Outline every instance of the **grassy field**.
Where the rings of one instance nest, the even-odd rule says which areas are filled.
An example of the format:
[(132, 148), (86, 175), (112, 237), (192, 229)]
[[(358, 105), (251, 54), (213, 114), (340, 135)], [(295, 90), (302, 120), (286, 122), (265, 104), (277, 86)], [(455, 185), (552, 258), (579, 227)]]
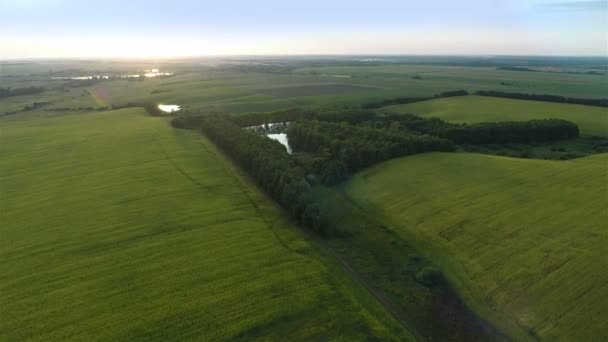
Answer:
[(376, 166), (358, 174), (345, 186), (345, 190), (356, 203), (381, 217), (391, 229), (418, 247), (421, 252), (438, 264), (460, 290), (470, 304), (478, 310), (488, 305), (494, 309), (481, 313), (503, 327), (510, 318), (544, 340), (597, 341), (608, 334), (608, 321), (604, 318), (607, 305), (608, 275), (604, 272), (607, 267), (608, 236), (604, 228), (608, 218), (607, 173), (608, 155), (603, 154), (570, 161), (530, 160), (462, 153), (433, 153), (393, 160)]
[[(192, 109), (234, 112), (262, 112), (294, 107), (313, 107), (356, 105), (388, 98), (407, 96), (429, 96), (446, 91), (464, 89), (469, 91), (492, 90), (537, 93), (595, 98), (604, 97), (608, 90), (608, 84), (604, 77), (588, 75), (507, 71), (484, 67), (472, 67), (403, 65), (308, 67), (279, 72), (243, 71), (227, 68), (216, 68), (205, 63), (141, 61), (137, 62), (89, 63), (73, 61), (55, 64), (34, 63), (0, 64), (0, 83), (15, 88), (33, 85), (42, 86), (48, 89), (44, 94), (33, 97), (26, 96), (0, 100), (0, 114), (16, 111), (39, 100), (49, 101), (48, 109), (58, 108), (101, 107), (135, 102), (148, 101), (176, 104)], [(69, 81), (61, 80), (51, 80), (49, 72), (54, 72), (53, 76), (103, 74), (109, 70), (116, 73), (136, 73), (147, 68), (157, 67), (166, 72), (176, 72), (175, 76), (168, 78), (147, 79), (143, 82), (119, 80), (102, 82), (84, 87), (71, 88), (67, 93), (61, 89)]]
[[(349, 66), (311, 67), (297, 69), (295, 72), (305, 74), (351, 76), (354, 81), (380, 84), (388, 88), (398, 88), (402, 90), (401, 96), (425, 96), (443, 91), (463, 89), (468, 91), (487, 90), (496, 90), (514, 92), (537, 93), (545, 93), (565, 96), (599, 98), (605, 97), (608, 92), (608, 84), (605, 77), (593, 75), (584, 75), (552, 73), (538, 73), (497, 70), (493, 67), (442, 66), (438, 65), (403, 65)], [(414, 79), (415, 75), (422, 79)]]
[(568, 120), (577, 124), (583, 135), (599, 135), (608, 136), (608, 109), (600, 107), (532, 101), (508, 99), (479, 96), (467, 96), (463, 97), (446, 98), (404, 105), (389, 106), (382, 109), (390, 112), (415, 114), (425, 117), (437, 117), (451, 122), (462, 123), (475, 123), (493, 121), (522, 121), (536, 119), (556, 118)]
[(0, 120), (1, 137), (0, 158), (1, 217), (0, 238), (0, 341), (30, 340), (51, 341), (82, 340), (237, 340), (241, 339), (310, 340), (357, 340), (372, 336), (382, 339), (408, 340), (409, 336), (362, 286), (357, 285), (318, 248), (287, 222), (273, 205), (253, 187), (197, 133), (173, 130), (163, 119), (146, 116), (140, 109), (38, 118), (11, 116)]

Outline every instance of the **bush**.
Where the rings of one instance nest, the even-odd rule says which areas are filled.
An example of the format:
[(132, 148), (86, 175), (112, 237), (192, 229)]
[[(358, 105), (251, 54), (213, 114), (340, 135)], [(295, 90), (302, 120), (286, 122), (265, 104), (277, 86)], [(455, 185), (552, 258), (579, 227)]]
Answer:
[(416, 273), (415, 278), (416, 281), (428, 287), (434, 287), (441, 286), (444, 282), (444, 278), (442, 274), (439, 270), (434, 267), (430, 266), (425, 266)]

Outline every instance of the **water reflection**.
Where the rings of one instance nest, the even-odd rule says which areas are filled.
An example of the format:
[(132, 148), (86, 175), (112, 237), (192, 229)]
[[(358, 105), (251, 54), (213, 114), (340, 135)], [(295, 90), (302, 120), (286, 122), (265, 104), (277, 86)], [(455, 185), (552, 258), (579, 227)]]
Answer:
[(278, 123), (268, 123), (261, 125), (245, 127), (245, 129), (253, 131), (261, 135), (264, 135), (269, 138), (275, 140), (279, 142), (287, 148), (287, 152), (290, 154), (292, 153), (292, 149), (290, 148), (286, 132), (291, 122), (280, 122)]
[(287, 134), (283, 133), (278, 133), (280, 134), (268, 134), (267, 137), (273, 140), (275, 140), (277, 141), (286, 147), (288, 153), (291, 154), (292, 152), (288, 142)]
[(167, 105), (159, 104), (158, 107), (161, 111), (168, 113), (171, 113), (179, 111), (182, 108), (178, 105)]
[(158, 69), (146, 69), (143, 74), (133, 74), (111, 75), (98, 75), (76, 76), (52, 77), (50, 79), (57, 80), (91, 80), (96, 79), (101, 80), (118, 79), (139, 78), (143, 76), (149, 78), (163, 76), (171, 76), (175, 73), (167, 72), (162, 72)]

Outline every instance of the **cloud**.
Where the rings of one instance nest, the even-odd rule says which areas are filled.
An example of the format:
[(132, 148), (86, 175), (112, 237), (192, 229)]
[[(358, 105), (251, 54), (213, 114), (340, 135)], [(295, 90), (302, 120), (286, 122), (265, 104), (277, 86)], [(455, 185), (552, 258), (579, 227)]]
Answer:
[(608, 1), (604, 0), (597, 1), (577, 1), (555, 2), (547, 3), (539, 5), (542, 10), (551, 11), (608, 11)]

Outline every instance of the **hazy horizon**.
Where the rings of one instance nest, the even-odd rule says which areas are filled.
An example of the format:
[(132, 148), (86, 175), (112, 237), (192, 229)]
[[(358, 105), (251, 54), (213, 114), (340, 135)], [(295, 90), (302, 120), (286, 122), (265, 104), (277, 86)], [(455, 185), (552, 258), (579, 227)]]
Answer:
[(313, 0), (303, 4), (266, 0), (255, 3), (236, 1), (228, 4), (205, 1), (178, 0), (166, 5), (138, 0), (127, 2), (112, 0), (100, 2), (79, 2), (71, 0), (0, 0), (0, 30), (4, 33), (0, 39), (0, 59), (57, 58), (167, 58), (237, 56), (385, 55), (512, 56), (607, 56), (606, 23), (608, 16), (608, 1), (500, 0), (487, 1), (467, 0), (458, 3), (433, 0), (422, 3), (412, 3), (390, 0), (380, 0), (371, 4), (341, 0), (329, 2)]

